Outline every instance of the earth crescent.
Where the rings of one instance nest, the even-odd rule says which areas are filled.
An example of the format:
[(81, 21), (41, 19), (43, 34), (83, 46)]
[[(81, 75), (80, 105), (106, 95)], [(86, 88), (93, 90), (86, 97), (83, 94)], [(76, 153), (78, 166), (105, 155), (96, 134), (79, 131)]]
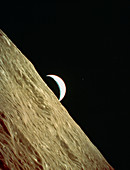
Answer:
[(59, 100), (60, 102), (64, 97), (66, 93), (66, 86), (64, 82), (60, 77), (56, 75), (50, 75), (52, 74), (46, 76), (49, 77), (50, 77), (54, 79), (58, 86), (60, 91), (60, 95)]

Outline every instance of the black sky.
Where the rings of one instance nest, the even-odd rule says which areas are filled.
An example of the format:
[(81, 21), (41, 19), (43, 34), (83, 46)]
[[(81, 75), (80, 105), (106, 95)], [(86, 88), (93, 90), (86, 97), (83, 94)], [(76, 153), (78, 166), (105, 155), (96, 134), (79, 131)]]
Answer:
[(48, 74), (55, 74), (61, 77), (65, 81), (67, 88), (67, 92), (65, 97), (62, 102), (70, 114), (83, 130), (90, 139), (97, 147), (112, 166), (116, 169), (127, 169), (129, 163), (128, 159), (129, 133), (128, 92), (129, 74), (128, 76), (129, 65), (128, 58), (130, 54), (130, 43), (129, 39), (130, 35), (129, 6), (122, 4), (116, 4), (112, 1), (104, 1), (86, 5), (81, 3), (57, 3), (54, 1), (44, 1), (40, 2), (34, 1), (30, 3), (19, 3), (19, 2), (12, 4), (12, 2), (3, 4), (0, 13), (1, 18), (0, 19), (1, 28), (23, 53), (34, 65), (36, 69), (46, 83), (50, 86), (57, 96), (59, 95), (58, 89), (54, 82), (45, 77)]

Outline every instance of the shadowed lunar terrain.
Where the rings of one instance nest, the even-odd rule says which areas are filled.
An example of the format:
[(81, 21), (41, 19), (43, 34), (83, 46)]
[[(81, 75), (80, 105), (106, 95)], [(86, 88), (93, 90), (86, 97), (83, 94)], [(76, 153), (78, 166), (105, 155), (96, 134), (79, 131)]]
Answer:
[(71, 117), (67, 111), (39, 75), (32, 64), (20, 51), (4, 33), (0, 29), (0, 169), (11, 170), (74, 170), (113, 170), (113, 169), (98, 150), (92, 143), (82, 130)]

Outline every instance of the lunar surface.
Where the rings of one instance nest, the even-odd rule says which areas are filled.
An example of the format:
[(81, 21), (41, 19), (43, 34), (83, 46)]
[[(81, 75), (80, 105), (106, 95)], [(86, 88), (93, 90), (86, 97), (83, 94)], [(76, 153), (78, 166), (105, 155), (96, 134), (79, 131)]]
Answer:
[(39, 75), (32, 64), (21, 52), (4, 33), (0, 29), (0, 169), (9, 170), (113, 170), (113, 169), (100, 152), (92, 143), (82, 130), (75, 122), (61, 103)]

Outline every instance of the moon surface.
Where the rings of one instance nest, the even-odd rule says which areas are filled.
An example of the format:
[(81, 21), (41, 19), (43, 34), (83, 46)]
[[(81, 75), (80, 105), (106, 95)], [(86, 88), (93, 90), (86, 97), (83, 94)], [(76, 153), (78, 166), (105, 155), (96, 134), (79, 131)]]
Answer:
[(58, 86), (60, 91), (60, 95), (59, 100), (60, 102), (64, 97), (66, 93), (66, 86), (64, 82), (60, 77), (56, 75), (50, 75), (52, 74), (46, 76), (49, 77), (50, 77), (54, 79)]

